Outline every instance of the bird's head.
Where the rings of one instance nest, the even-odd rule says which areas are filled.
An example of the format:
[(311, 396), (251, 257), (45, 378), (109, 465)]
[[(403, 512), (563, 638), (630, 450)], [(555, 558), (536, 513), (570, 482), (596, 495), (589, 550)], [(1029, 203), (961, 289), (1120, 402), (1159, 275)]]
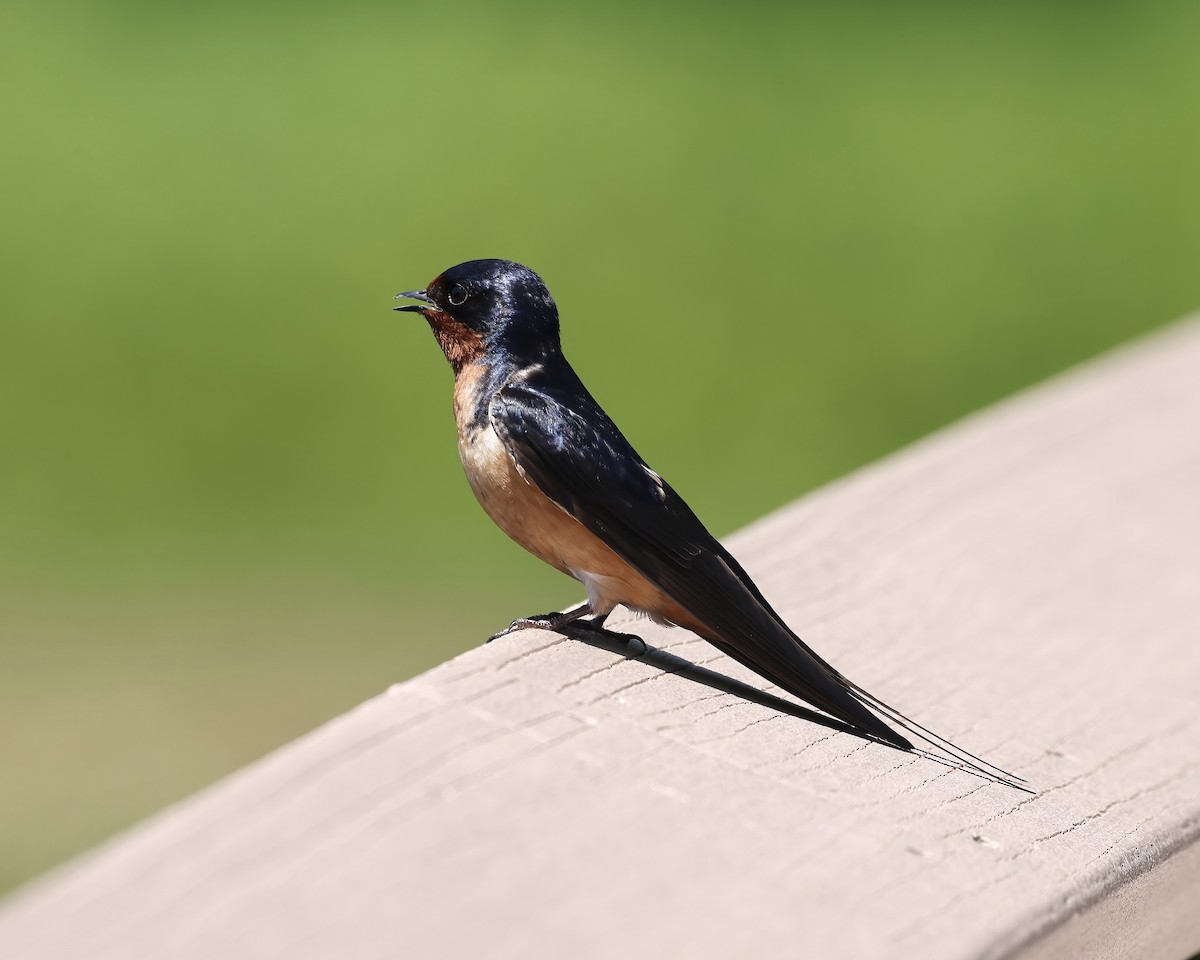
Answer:
[(559, 349), (559, 332), (557, 308), (545, 284), (535, 272), (516, 262), (494, 259), (467, 261), (444, 271), (422, 291), (409, 291), (396, 296), (420, 301), (395, 310), (420, 313), (426, 318), (452, 366), (457, 370), (490, 350), (503, 350), (519, 358), (533, 361)]

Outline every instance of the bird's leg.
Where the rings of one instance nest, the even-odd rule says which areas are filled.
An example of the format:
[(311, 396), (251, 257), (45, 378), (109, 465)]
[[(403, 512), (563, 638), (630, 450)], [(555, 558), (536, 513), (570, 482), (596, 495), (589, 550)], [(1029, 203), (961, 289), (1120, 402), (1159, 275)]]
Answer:
[(610, 632), (603, 629), (603, 624), (612, 611), (595, 615), (589, 620), (584, 620), (576, 625), (578, 628), (606, 632)]
[(488, 642), (522, 629), (535, 628), (556, 631), (592, 614), (592, 609), (589, 603), (584, 603), (579, 607), (563, 612), (554, 612), (529, 616), (513, 621), (509, 627), (493, 635)]

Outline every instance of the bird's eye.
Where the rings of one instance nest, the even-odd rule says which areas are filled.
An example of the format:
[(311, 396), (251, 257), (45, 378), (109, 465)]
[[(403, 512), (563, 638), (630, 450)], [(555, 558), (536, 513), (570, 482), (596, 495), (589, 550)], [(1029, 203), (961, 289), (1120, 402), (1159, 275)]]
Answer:
[(448, 293), (448, 301), (451, 305), (458, 306), (463, 304), (466, 300), (468, 296), (468, 291), (462, 284), (454, 284)]

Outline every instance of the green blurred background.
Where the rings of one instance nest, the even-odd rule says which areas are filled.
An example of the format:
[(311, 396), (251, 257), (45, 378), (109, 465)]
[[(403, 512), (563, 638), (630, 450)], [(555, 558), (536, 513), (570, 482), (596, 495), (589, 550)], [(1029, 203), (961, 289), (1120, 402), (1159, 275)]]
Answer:
[(155, 3), (9, 0), (0, 11), (4, 294), (0, 370), (0, 889), (12, 886), (403, 678), (473, 645), (515, 616), (576, 601), (581, 591), (510, 544), (481, 515), (460, 475), (451, 420), (449, 371), (420, 319), (390, 312), (392, 296), (467, 258), (498, 256), (527, 262), (545, 276), (563, 311), (567, 354), (630, 437), (720, 535), (969, 411), (1186, 312), (1200, 302), (1200, 6), (1190, 3), (1049, 3), (637, 4)]

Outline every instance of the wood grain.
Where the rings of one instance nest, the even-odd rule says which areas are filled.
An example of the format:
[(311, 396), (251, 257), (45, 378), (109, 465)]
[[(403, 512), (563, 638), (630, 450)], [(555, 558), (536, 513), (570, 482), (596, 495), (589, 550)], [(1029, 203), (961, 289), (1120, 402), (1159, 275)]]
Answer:
[[(1181, 957), (1200, 949), (1200, 412), (1200, 324), (1188, 323), (1012, 399), (770, 516), (728, 543), (798, 633), (852, 678), (931, 728), (1032, 781), (1031, 797), (717, 690), (670, 656), (635, 657), (536, 630), (512, 635), (408, 681), (11, 897), (0, 912), (0, 954), (6, 958), (730, 957), (755, 955), (866, 958)], [(654, 647), (760, 688), (763, 682), (683, 631), (625, 621)]]

